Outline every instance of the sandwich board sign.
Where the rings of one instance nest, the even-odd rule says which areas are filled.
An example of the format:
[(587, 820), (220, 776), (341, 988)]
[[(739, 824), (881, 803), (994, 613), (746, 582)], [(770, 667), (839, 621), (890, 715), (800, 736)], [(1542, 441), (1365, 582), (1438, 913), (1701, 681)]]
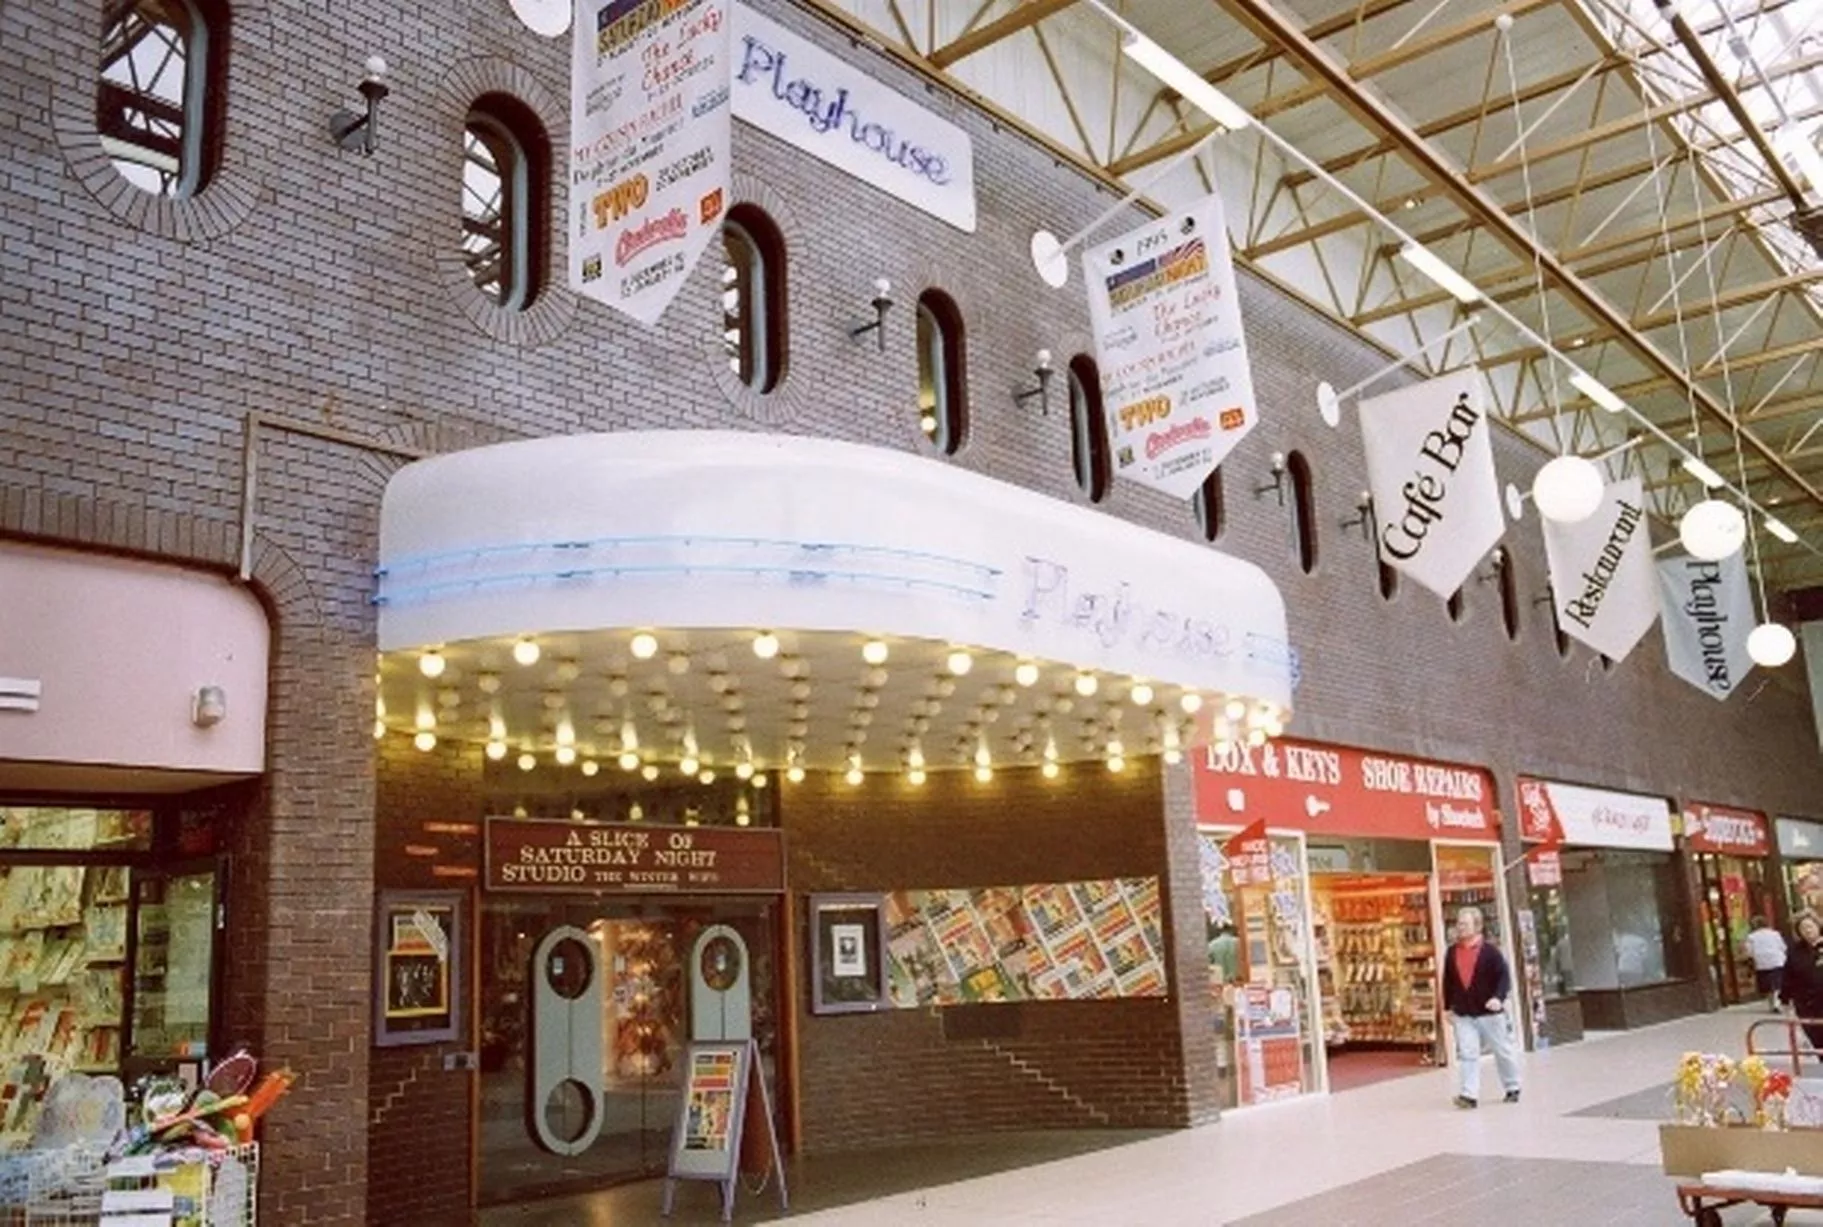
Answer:
[(759, 1138), (748, 1131), (763, 1129), (769, 1149), (757, 1150), (763, 1176), (767, 1163), (777, 1178), (781, 1210), (789, 1207), (787, 1189), (771, 1105), (755, 1040), (696, 1042), (688, 1046), (685, 1059), (685, 1084), (681, 1095), (662, 1200), (662, 1215), (671, 1216), (677, 1180), (712, 1181), (721, 1187), (723, 1222), (730, 1222), (740, 1170), (744, 1139), (756, 1144)]

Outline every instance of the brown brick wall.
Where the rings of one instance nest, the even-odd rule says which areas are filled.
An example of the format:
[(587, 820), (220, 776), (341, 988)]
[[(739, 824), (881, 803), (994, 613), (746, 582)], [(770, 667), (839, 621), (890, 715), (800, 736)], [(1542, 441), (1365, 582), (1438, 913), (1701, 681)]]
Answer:
[[(1086, 1002), (1001, 1004), (830, 1016), (810, 1015), (807, 986), (801, 985), (796, 1007), (805, 1149), (815, 1151), (983, 1129), (1182, 1125), (1191, 1117), (1177, 1004), (1169, 998)], [(1035, 769), (1001, 770), (985, 785), (966, 773), (935, 773), (922, 788), (879, 776), (853, 788), (834, 775), (813, 774), (782, 794), (791, 886), (800, 917), (810, 892), (1039, 884), (1127, 876), (1160, 878), (1168, 914), (1173, 903), (1161, 782), (1153, 763), (1139, 763), (1116, 775), (1098, 764), (1066, 770), (1056, 781), (1045, 781)], [(1167, 915), (1167, 942), (1178, 934)]]

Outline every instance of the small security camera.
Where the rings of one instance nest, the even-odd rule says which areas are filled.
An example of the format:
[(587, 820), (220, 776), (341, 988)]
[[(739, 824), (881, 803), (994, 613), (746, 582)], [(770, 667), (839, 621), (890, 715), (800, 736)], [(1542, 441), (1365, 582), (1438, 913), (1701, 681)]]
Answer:
[(210, 728), (222, 722), (226, 715), (226, 699), (224, 690), (217, 686), (203, 686), (196, 691), (193, 697), (192, 722), (198, 728)]

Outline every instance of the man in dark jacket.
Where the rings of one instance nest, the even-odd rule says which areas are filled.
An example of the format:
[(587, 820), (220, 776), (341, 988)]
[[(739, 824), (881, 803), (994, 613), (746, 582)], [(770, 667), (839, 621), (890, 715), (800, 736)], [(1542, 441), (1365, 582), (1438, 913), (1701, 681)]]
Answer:
[(1459, 1092), (1454, 1101), (1458, 1108), (1477, 1108), (1481, 1052), (1486, 1048), (1493, 1052), (1507, 1103), (1519, 1102), (1520, 1080), (1512, 1033), (1506, 1014), (1513, 986), (1509, 965), (1499, 950), (1483, 939), (1484, 916), (1478, 908), (1465, 907), (1456, 915), (1456, 942), (1446, 954), (1443, 977), (1444, 1006), (1454, 1033), (1458, 1066)]

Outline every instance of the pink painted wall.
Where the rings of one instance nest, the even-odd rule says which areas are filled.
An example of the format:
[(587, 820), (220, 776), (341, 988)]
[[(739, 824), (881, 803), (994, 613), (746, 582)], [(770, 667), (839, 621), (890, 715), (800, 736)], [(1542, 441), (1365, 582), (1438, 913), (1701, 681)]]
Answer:
[[(41, 680), (42, 706), (34, 713), (0, 710), (0, 759), (127, 765), (252, 774), (263, 771), (269, 635), (265, 612), (251, 594), (221, 577), (162, 565), (0, 542), (0, 677)], [(204, 685), (218, 686), (225, 692), (227, 717), (212, 728), (198, 728), (191, 721), (192, 697)]]

